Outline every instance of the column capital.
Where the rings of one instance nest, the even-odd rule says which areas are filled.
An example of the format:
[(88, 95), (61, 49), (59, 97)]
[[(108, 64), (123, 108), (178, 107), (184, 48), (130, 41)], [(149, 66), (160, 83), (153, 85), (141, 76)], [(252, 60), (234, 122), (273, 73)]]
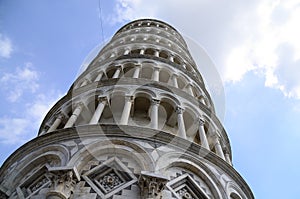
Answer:
[(107, 101), (107, 96), (98, 96), (97, 99), (99, 102)]
[(54, 118), (55, 117), (59, 119), (63, 119), (65, 116), (63, 112), (58, 112), (54, 114)]
[(184, 108), (177, 106), (175, 111), (177, 112), (175, 113), (182, 114), (184, 110)]
[(84, 105), (84, 102), (80, 101), (81, 102), (76, 102), (75, 104), (75, 108), (80, 107), (81, 109)]
[(125, 96), (125, 101), (131, 101), (131, 103), (134, 99), (134, 97), (130, 95), (125, 95), (124, 98)]
[(159, 99), (153, 99), (155, 98), (151, 99), (151, 104), (153, 105), (157, 105), (161, 102), (160, 101)]
[(205, 118), (201, 117), (198, 118), (199, 125), (204, 126), (205, 122)]
[(141, 68), (142, 66), (142, 64), (141, 63), (137, 63), (133, 65), (136, 67)]
[(75, 186), (77, 180), (78, 182), (80, 178), (76, 169), (75, 168), (59, 169), (51, 169), (50, 167), (49, 172), (49, 178), (51, 181), (51, 186), (49, 191), (47, 194), (47, 198), (69, 198), (71, 195)]
[(141, 174), (139, 181), (139, 185), (141, 189), (142, 193), (142, 198), (145, 199), (150, 199), (148, 198), (156, 199), (161, 198), (162, 191), (165, 189), (166, 183), (167, 183), (169, 179), (166, 177), (159, 174), (142, 171)]

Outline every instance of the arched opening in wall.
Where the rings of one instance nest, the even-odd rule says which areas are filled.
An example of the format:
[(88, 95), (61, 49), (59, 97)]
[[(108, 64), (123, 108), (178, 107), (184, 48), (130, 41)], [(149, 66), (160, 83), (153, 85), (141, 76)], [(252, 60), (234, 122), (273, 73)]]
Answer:
[(141, 50), (142, 49), (133, 49), (135, 50), (131, 50), (130, 54), (137, 55), (139, 55)]
[(174, 102), (171, 100), (167, 98), (163, 98), (160, 103), (158, 111), (158, 127), (164, 131), (169, 132), (176, 135), (177, 131), (177, 126), (176, 128), (177, 120), (177, 115), (175, 109), (176, 106)]
[(159, 81), (164, 83), (168, 83), (170, 78), (170, 72), (164, 69), (162, 69), (161, 71), (160, 69), (159, 77)]
[[(185, 110), (183, 114), (184, 123), (186, 132), (187, 139), (192, 142), (195, 141), (195, 140), (197, 133), (198, 128), (196, 114), (192, 111), (187, 108), (185, 108)], [(196, 142), (199, 143), (199, 141)]]
[(113, 121), (118, 122), (120, 121), (123, 111), (125, 103), (125, 94), (122, 92), (115, 92), (111, 94), (110, 99), (110, 109), (112, 114), (113, 120)]
[(191, 65), (190, 64), (186, 64), (186, 70), (191, 71), (189, 72), (193, 72), (194, 71)]
[(164, 59), (168, 59), (169, 56), (167, 52), (166, 51), (162, 51), (159, 53), (159, 57)]
[(119, 65), (115, 65), (115, 66), (108, 68), (106, 74), (108, 78), (118, 78), (123, 75), (122, 72), (123, 72), (121, 66)]
[(183, 78), (181, 77), (183, 76), (178, 76), (177, 80), (178, 88), (180, 89), (184, 89), (187, 84), (187, 81)]
[(150, 122), (149, 111), (151, 102), (150, 104), (150, 101), (149, 96), (143, 93), (140, 93), (136, 95), (134, 101), (134, 106), (132, 116), (132, 122), (140, 126), (148, 126)]
[(147, 49), (146, 49), (144, 54), (149, 55), (155, 55), (155, 50), (150, 48), (149, 48)]
[(143, 63), (142, 66), (142, 68), (140, 76), (141, 78), (150, 79), (151, 79), (153, 73), (153, 69), (154, 65), (151, 63)]
[(183, 64), (182, 63), (182, 60), (177, 56), (175, 56), (173, 60), (175, 61), (173, 62), (179, 65)]
[(133, 77), (134, 71), (135, 71), (135, 67), (134, 63), (127, 63), (123, 65), (124, 78), (125, 77)]
[(241, 197), (235, 193), (231, 193), (230, 195), (230, 199), (241, 199)]

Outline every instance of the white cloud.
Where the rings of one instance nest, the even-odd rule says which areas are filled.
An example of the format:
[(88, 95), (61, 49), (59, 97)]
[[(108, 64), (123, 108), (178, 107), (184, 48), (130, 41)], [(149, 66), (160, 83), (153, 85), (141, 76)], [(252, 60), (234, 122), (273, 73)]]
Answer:
[[(54, 104), (62, 95), (57, 91), (49, 91), (51, 92), (37, 94), (33, 99), (33, 102), (27, 104), (21, 107), (16, 107), (21, 110), (17, 114), (9, 113), (12, 114), (8, 116), (4, 116), (0, 118), (0, 144), (21, 144), (33, 138), (37, 135), (37, 131), (42, 121), (46, 114), (49, 110)], [(14, 106), (18, 106), (15, 103)]]
[(11, 73), (6, 73), (1, 77), (0, 82), (2, 89), (6, 91), (7, 99), (11, 102), (15, 102), (19, 100), (22, 97), (23, 93), (29, 92), (34, 94), (39, 87), (38, 81), (39, 77), (39, 76), (38, 72), (33, 69), (31, 63), (26, 63), (24, 67), (18, 67), (15, 72)]
[[(8, 99), (7, 106), (11, 107), (6, 115), (0, 117), (0, 143), (5, 144), (21, 144), (31, 139), (36, 136), (40, 125), (47, 112), (62, 95), (59, 91), (53, 90), (44, 90), (40, 89), (39, 72), (33, 69), (32, 63), (26, 63), (25, 66), (16, 68), (15, 72), (3, 74), (0, 80), (0, 86), (5, 92)], [(21, 101), (23, 103), (17, 103)]]
[[(299, 63), (300, 57), (300, 0), (288, 0), (282, 1), (278, 0), (228, 1), (209, 1), (203, 0), (195, 1), (191, 0), (183, 1), (166, 0), (162, 1), (155, 0), (151, 1), (131, 0), (116, 0), (116, 13), (113, 22), (123, 22), (144, 17), (155, 17), (170, 23), (176, 27), (180, 32), (186, 33), (204, 46), (214, 60), (224, 82), (237, 82), (241, 80), (246, 73), (252, 72), (256, 74), (264, 75), (265, 79), (265, 86), (281, 90), (285, 96), (300, 99), (300, 94), (299, 67), (293, 67)], [(290, 45), (292, 56), (288, 61), (283, 59), (278, 50), (283, 45)]]
[(0, 57), (7, 58), (9, 58), (13, 50), (12, 44), (9, 38), (4, 36), (0, 33)]

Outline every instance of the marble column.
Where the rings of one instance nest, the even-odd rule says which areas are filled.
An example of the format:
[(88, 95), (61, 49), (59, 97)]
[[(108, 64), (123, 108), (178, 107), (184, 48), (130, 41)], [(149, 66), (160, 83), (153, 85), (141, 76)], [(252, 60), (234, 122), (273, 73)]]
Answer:
[(174, 58), (173, 55), (170, 55), (169, 58), (170, 61), (173, 62), (174, 62)]
[(83, 103), (78, 103), (76, 106), (76, 107), (71, 116), (65, 125), (64, 128), (68, 128), (73, 126), (81, 112), (83, 107)]
[(159, 51), (155, 51), (155, 56), (158, 57), (159, 57)]
[(186, 139), (186, 134), (184, 121), (183, 116), (183, 108), (179, 107), (177, 107), (176, 110), (177, 115), (178, 131), (178, 136), (182, 138)]
[(105, 97), (98, 97), (98, 104), (96, 109), (89, 123), (90, 124), (97, 124), (103, 112), (105, 106), (107, 102), (107, 98)]
[(150, 118), (151, 116), (151, 128), (156, 129), (158, 129), (158, 109), (160, 101), (156, 99), (152, 99), (151, 104), (151, 113)]
[(203, 95), (202, 95), (198, 97), (201, 103), (205, 105), (206, 105)]
[(194, 95), (191, 84), (188, 84), (187, 87), (188, 93), (194, 97)]
[(172, 83), (174, 87), (178, 88), (177, 76), (178, 75), (174, 74), (172, 76)]
[(125, 96), (125, 102), (121, 117), (120, 122), (120, 124), (125, 125), (129, 124), (128, 123), (129, 118), (130, 114), (130, 112), (133, 100), (133, 96)]
[(96, 78), (95, 78), (94, 82), (100, 81), (103, 75), (103, 71), (100, 71)]
[(136, 65), (135, 68), (133, 76), (133, 78), (139, 78), (140, 70), (141, 70), (141, 66), (140, 65)]
[(82, 87), (88, 84), (89, 80), (87, 79), (86, 79), (81, 83), (80, 87)]
[(225, 158), (228, 164), (229, 163), (231, 166), (232, 164), (230, 157), (229, 152), (226, 151), (225, 154)]
[(118, 67), (115, 72), (112, 78), (118, 78), (120, 74), (121, 70), (121, 67)]
[(126, 49), (124, 53), (124, 55), (128, 55), (130, 51), (129, 49)]
[(199, 136), (201, 143), (201, 147), (202, 145), (205, 149), (210, 150), (209, 145), (206, 134), (204, 127), (205, 122), (203, 118), (199, 118)]
[(143, 49), (141, 49), (140, 52), (141, 55), (144, 55), (145, 50)]
[(64, 116), (62, 115), (64, 114), (58, 114), (55, 120), (48, 130), (47, 133), (51, 132), (56, 130), (59, 125), (60, 125), (62, 121)]
[(155, 81), (159, 81), (159, 68), (157, 67), (155, 67), (153, 73), (153, 75), (152, 80)]
[(225, 160), (225, 157), (223, 152), (222, 147), (220, 143), (220, 139), (218, 135), (216, 133), (214, 136), (215, 148), (216, 154), (224, 160)]

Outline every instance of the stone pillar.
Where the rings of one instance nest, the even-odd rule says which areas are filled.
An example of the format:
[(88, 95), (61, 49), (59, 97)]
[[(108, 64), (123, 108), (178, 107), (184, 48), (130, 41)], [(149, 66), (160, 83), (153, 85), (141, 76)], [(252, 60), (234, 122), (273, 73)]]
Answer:
[(225, 159), (228, 164), (232, 165), (231, 158), (230, 160), (230, 155), (228, 149), (226, 149), (225, 152)]
[(94, 82), (100, 81), (103, 75), (103, 71), (100, 71), (96, 78), (95, 78)]
[(177, 76), (178, 75), (174, 74), (172, 76), (172, 82), (174, 87), (178, 88)]
[(133, 78), (139, 78), (140, 70), (141, 70), (141, 66), (140, 65), (136, 65), (135, 68), (134, 75), (133, 73)]
[(112, 78), (118, 78), (120, 74), (121, 70), (121, 67), (120, 67), (118, 68), (117, 68)]
[(49, 172), (49, 177), (51, 181), (51, 186), (48, 193), (46, 195), (46, 199), (68, 199), (70, 198), (75, 186), (77, 180), (78, 181), (79, 181), (79, 177), (78, 173), (76, 178), (76, 174), (73, 169), (67, 169), (65, 170), (53, 170)]
[(83, 103), (78, 103), (76, 106), (76, 107), (71, 116), (65, 125), (64, 128), (68, 128), (73, 126), (81, 112), (83, 107)]
[(153, 73), (152, 80), (157, 81), (159, 81), (159, 68), (155, 67)]
[(128, 123), (131, 107), (132, 106), (133, 96), (125, 96), (125, 102), (121, 117), (120, 122), (120, 124), (125, 125), (129, 124)]
[(145, 50), (143, 49), (140, 50), (140, 55), (144, 55)]
[(210, 150), (209, 145), (206, 134), (204, 127), (205, 122), (203, 118), (199, 118), (199, 137), (201, 142), (201, 146), (208, 150)]
[(186, 68), (186, 64), (182, 64), (182, 66), (185, 70)]
[(225, 160), (225, 157), (223, 152), (222, 147), (220, 143), (220, 142), (219, 138), (220, 139), (218, 135), (216, 133), (214, 136), (215, 148), (216, 154), (224, 160)]
[(202, 104), (206, 105), (203, 95), (201, 95), (200, 97), (199, 95), (199, 100)]
[(98, 97), (98, 104), (96, 109), (89, 123), (90, 124), (97, 124), (101, 116), (105, 106), (107, 102), (107, 101), (106, 97)]
[(151, 122), (151, 128), (156, 129), (158, 129), (158, 109), (160, 101), (156, 99), (152, 99), (151, 104), (152, 105), (151, 108), (151, 116), (150, 114)]
[(129, 49), (126, 49), (124, 53), (124, 55), (128, 55), (130, 51)]
[(81, 87), (82, 87), (88, 84), (89, 80), (87, 79), (85, 79), (80, 86)]
[(57, 116), (55, 120), (48, 130), (47, 133), (51, 132), (56, 130), (59, 125), (60, 125), (62, 121), (64, 116), (62, 115), (64, 114), (61, 114), (57, 115)]
[(178, 136), (182, 138), (186, 139), (186, 134), (184, 122), (183, 115), (183, 108), (179, 107), (177, 107), (176, 110), (177, 115), (178, 131)]
[(142, 171), (139, 180), (139, 187), (140, 185), (142, 199), (161, 199), (162, 197), (162, 192), (165, 188), (167, 181), (168, 183), (168, 178), (159, 174)]
[(170, 61), (173, 62), (174, 62), (174, 58), (173, 55), (170, 55), (169, 58)]
[(188, 84), (187, 87), (188, 93), (194, 97), (194, 95), (191, 84)]

